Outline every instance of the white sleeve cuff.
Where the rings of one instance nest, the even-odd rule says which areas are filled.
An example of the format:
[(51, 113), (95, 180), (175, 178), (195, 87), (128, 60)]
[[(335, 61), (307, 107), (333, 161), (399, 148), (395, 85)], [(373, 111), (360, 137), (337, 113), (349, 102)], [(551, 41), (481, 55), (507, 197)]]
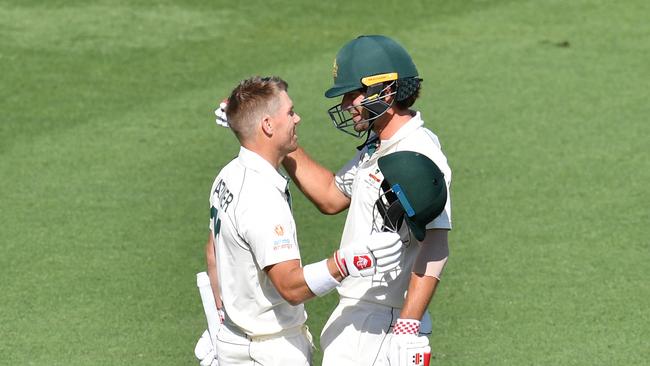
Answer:
[(331, 275), (327, 266), (327, 259), (304, 266), (303, 271), (304, 278), (307, 285), (314, 294), (318, 296), (322, 296), (330, 292), (331, 290), (340, 285), (340, 283)]

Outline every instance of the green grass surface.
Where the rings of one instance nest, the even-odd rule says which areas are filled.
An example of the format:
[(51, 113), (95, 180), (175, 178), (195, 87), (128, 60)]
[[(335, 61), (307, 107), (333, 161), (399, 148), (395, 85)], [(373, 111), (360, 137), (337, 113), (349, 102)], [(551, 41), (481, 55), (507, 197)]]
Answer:
[[(209, 187), (216, 172), (237, 153), (237, 143), (228, 131), (214, 127), (212, 108), (241, 79), (254, 74), (278, 74), (290, 83), (289, 91), (303, 120), (298, 134), (302, 145), (329, 168), (336, 169), (352, 154), (356, 141), (331, 127), (325, 112), (334, 102), (321, 96), (331, 81), (331, 64), (338, 47), (357, 34), (384, 33), (396, 38), (411, 52), (426, 83), (418, 104), (428, 126), (439, 135), (454, 172), (452, 254), (441, 286), (432, 303), (434, 365), (644, 365), (650, 357), (649, 155), (650, 7), (646, 1), (419, 1), (329, 2), (311, 5), (296, 2), (128, 1), (0, 1), (0, 8), (0, 355), (1, 365), (194, 365), (193, 347), (205, 324), (193, 274), (203, 269), (203, 245), (207, 236)], [(304, 263), (315, 261), (330, 253), (337, 245), (345, 216), (321, 216), (297, 191), (293, 194)], [(308, 304), (311, 331), (317, 336), (337, 298), (333, 294)]]

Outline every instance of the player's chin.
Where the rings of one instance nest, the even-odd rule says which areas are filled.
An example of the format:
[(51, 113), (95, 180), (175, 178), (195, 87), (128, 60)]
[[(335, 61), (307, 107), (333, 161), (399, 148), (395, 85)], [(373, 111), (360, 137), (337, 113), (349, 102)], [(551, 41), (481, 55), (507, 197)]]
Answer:
[(292, 139), (291, 143), (287, 145), (288, 154), (298, 149), (298, 143), (297, 136), (293, 139)]
[(354, 126), (354, 130), (357, 132), (362, 132), (367, 130), (369, 126), (369, 124), (367, 121), (363, 120), (364, 121), (358, 121), (360, 122), (355, 121)]

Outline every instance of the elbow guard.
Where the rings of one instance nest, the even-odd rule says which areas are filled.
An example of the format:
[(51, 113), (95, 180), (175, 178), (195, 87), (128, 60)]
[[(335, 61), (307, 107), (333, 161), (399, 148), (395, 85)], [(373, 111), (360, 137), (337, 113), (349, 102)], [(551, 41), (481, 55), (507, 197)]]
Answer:
[(413, 267), (413, 271), (417, 274), (436, 278), (440, 280), (444, 268), (448, 259), (449, 252), (448, 243), (445, 241), (439, 242), (423, 243), (421, 247)]

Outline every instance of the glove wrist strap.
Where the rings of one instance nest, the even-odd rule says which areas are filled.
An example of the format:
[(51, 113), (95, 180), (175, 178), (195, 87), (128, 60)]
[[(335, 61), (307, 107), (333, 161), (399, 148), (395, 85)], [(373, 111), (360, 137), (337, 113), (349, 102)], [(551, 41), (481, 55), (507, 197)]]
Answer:
[(341, 255), (340, 250), (336, 250), (334, 253), (334, 261), (340, 273), (344, 278), (348, 276), (350, 274), (347, 270), (346, 262), (344, 257), (342, 256)]
[(404, 334), (411, 334), (418, 335), (420, 328), (420, 321), (413, 319), (406, 319), (398, 318), (393, 327), (393, 334), (397, 335)]

